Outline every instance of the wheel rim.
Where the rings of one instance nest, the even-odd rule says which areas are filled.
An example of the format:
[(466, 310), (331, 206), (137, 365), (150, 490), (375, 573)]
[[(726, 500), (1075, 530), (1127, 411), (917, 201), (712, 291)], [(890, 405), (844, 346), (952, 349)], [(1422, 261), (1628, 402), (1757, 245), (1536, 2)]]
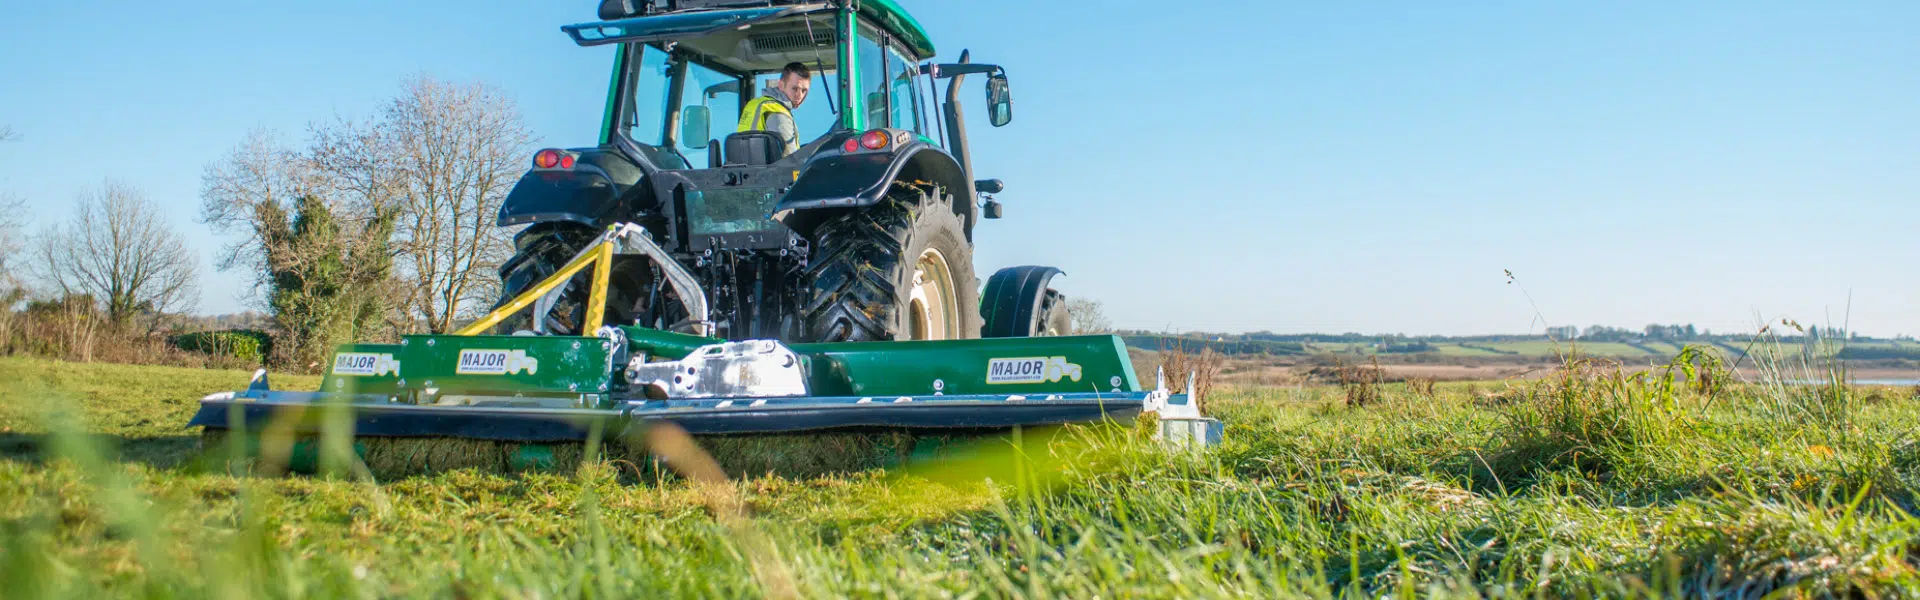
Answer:
[(1048, 313), (1046, 318), (1042, 325), (1041, 330), (1037, 337), (1049, 337), (1066, 336), (1070, 327), (1066, 319), (1062, 318), (1058, 311), (1060, 311), (1060, 307), (1053, 307)]
[(959, 315), (952, 273), (944, 255), (934, 249), (928, 249), (917, 258), (914, 269), (913, 282), (906, 313), (908, 340), (934, 340), (953, 339), (959, 330)]

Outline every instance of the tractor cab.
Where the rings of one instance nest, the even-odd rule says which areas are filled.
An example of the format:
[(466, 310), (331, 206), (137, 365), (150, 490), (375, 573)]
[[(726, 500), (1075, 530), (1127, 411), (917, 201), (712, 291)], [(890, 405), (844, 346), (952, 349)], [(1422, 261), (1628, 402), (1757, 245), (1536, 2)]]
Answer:
[[(663, 222), (647, 225), (679, 253), (696, 254), (726, 249), (800, 252), (809, 227), (835, 210), (872, 205), (898, 180), (931, 182), (955, 198), (968, 232), (982, 213), (968, 158), (958, 89), (967, 74), (988, 75), (988, 114), (996, 127), (1012, 119), (1004, 71), (995, 65), (969, 64), (964, 52), (959, 64), (931, 64), (936, 51), (923, 28), (890, 0), (812, 2), (720, 0), (607, 0), (600, 5), (599, 21), (561, 27), (580, 46), (618, 45), (598, 147), (559, 151), (544, 161), (536, 155), (535, 172), (598, 169), (607, 173), (604, 187), (589, 178), (567, 182), (558, 172), (530, 185), (553, 184), (549, 193), (517, 193), (509, 198), (502, 226), (609, 213), (621, 205), (661, 216)], [(789, 108), (795, 137), (792, 145), (742, 116), (795, 62), (809, 72), (810, 92)], [(592, 205), (560, 212), (555, 207), (567, 202)], [(946, 99), (938, 97), (940, 80), (946, 80)]]
[[(821, 151), (868, 151), (857, 138), (870, 130), (887, 130), (887, 139), (918, 140), (950, 151), (948, 128), (936, 109), (934, 65), (924, 64), (935, 52), (923, 29), (890, 1), (872, 2), (853, 8), (826, 3), (789, 4), (760, 2), (682, 0), (663, 4), (634, 4), (615, 0), (601, 5), (602, 21), (563, 27), (580, 46), (620, 44), (602, 136), (603, 145), (631, 144), (653, 168), (673, 170), (729, 167), (800, 166)], [(791, 153), (740, 118), (750, 102), (765, 92), (792, 62), (805, 66), (813, 77), (811, 91), (792, 112), (800, 149)]]
[[(973, 178), (960, 92), (968, 75), (986, 78), (987, 119), (997, 127), (1011, 121), (1011, 100), (1003, 68), (971, 62), (966, 51), (955, 61), (938, 64), (927, 31), (891, 0), (604, 0), (597, 21), (561, 27), (578, 46), (613, 46), (615, 56), (599, 139), (593, 147), (540, 149), (529, 172), (504, 199), (497, 224), (527, 227), (515, 236), (515, 256), (500, 268), (507, 291), (528, 289), (598, 231), (630, 222), (661, 247), (661, 256), (624, 261), (609, 310), (619, 319), (661, 329), (740, 339), (949, 339), (979, 335), (970, 245), (977, 222), (1002, 214), (990, 195), (1000, 191), (1000, 182)], [(871, 248), (861, 223), (906, 224), (939, 231), (942, 246), (902, 261)], [(824, 288), (854, 282), (840, 272), (889, 272), (886, 293)], [(577, 330), (583, 318), (557, 318), (552, 326), (535, 323), (525, 328), (536, 333)], [(701, 289), (664, 289), (676, 267)], [(705, 296), (709, 319), (684, 309), (693, 296)], [(583, 299), (548, 301), (576, 313)], [(907, 291), (919, 281), (943, 291)], [(761, 119), (771, 105), (786, 118)], [(859, 257), (865, 266), (833, 267)], [(858, 242), (860, 250), (834, 250)]]

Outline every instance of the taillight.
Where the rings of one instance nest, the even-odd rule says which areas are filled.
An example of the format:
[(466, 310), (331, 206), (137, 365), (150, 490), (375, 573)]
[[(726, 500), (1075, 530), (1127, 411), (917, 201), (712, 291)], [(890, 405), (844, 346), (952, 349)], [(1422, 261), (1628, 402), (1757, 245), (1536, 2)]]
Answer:
[(537, 152), (534, 158), (534, 166), (537, 168), (546, 169), (555, 168), (560, 164), (562, 155), (559, 151), (552, 149), (544, 149)]
[(860, 143), (864, 148), (872, 150), (877, 150), (887, 147), (890, 138), (886, 131), (877, 129), (866, 132), (860, 138)]
[(559, 160), (559, 166), (563, 169), (571, 169), (575, 166), (576, 159), (572, 154), (563, 154)]
[(860, 142), (858, 138), (854, 137), (849, 137), (843, 144), (841, 148), (843, 153), (852, 153), (858, 151), (860, 148)]

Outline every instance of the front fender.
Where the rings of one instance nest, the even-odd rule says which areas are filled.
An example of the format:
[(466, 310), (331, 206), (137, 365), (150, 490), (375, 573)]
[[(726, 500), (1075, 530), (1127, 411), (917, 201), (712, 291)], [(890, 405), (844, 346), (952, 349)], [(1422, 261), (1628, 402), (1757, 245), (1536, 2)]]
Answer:
[(1053, 278), (1065, 273), (1056, 267), (1028, 265), (1001, 269), (989, 277), (981, 296), (982, 338), (1029, 337), (1035, 334), (1034, 328)]
[(969, 234), (975, 219), (975, 189), (956, 159), (937, 146), (915, 139), (891, 152), (870, 152), (842, 153), (837, 150), (825, 151), (810, 160), (775, 208), (773, 216), (797, 230), (805, 230), (800, 214), (823, 209), (841, 209), (871, 206), (884, 198), (895, 180), (920, 181), (937, 184), (953, 195), (955, 212), (961, 214)]

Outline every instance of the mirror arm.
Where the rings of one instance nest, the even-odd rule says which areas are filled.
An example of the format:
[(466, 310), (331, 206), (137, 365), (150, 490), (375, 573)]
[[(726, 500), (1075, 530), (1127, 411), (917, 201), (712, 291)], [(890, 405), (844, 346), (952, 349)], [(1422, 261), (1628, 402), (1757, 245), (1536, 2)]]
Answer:
[(671, 148), (678, 142), (680, 119), (680, 113), (683, 102), (682, 96), (685, 90), (688, 61), (683, 57), (678, 57), (678, 61), (671, 64), (670, 83), (668, 93), (669, 103), (667, 109), (668, 122), (663, 133), (666, 137), (664, 146)]
[(925, 66), (934, 77), (943, 79), (972, 74), (993, 74), (997, 72), (1004, 75), (1004, 70), (1000, 65), (986, 64), (979, 64), (966, 62), (967, 58), (963, 57), (960, 63), (930, 64)]

